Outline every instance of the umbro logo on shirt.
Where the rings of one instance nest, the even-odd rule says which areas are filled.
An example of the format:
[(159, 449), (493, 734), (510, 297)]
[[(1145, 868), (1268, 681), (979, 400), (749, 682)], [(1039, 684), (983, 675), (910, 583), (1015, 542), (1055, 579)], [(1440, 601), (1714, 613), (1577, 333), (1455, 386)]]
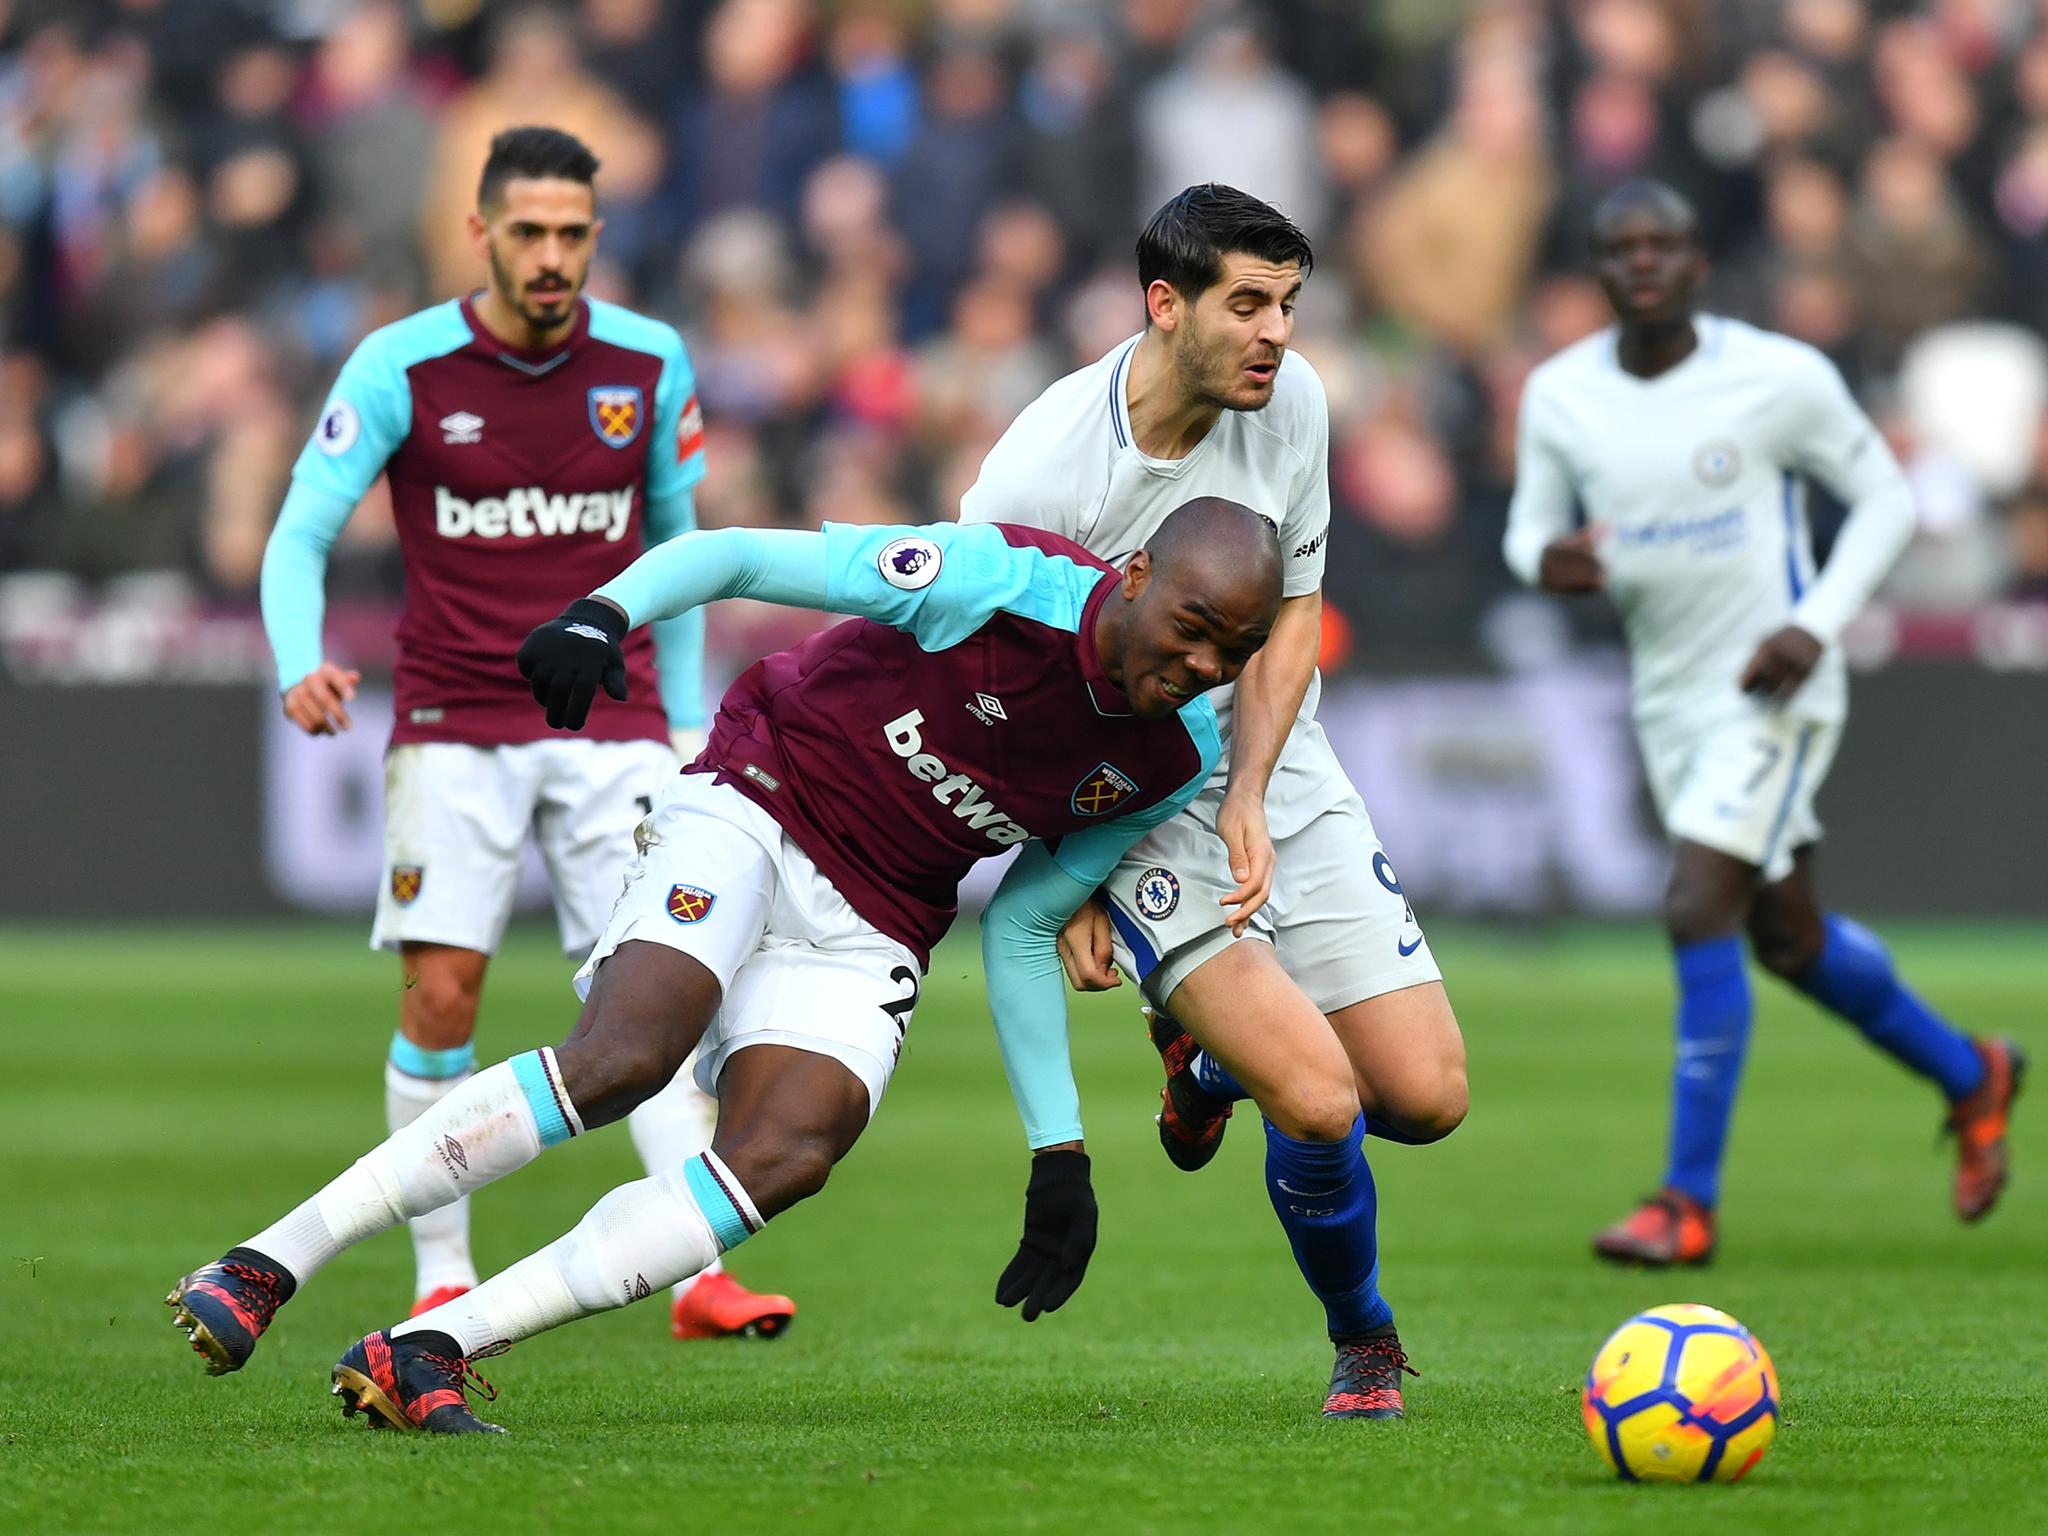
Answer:
[(444, 442), (448, 444), (468, 444), (480, 442), (484, 419), (468, 411), (458, 411), (441, 419), (439, 425), (444, 434)]
[(1008, 721), (1008, 716), (1000, 700), (985, 692), (977, 692), (965, 706), (967, 710), (985, 725), (992, 727), (1000, 721)]

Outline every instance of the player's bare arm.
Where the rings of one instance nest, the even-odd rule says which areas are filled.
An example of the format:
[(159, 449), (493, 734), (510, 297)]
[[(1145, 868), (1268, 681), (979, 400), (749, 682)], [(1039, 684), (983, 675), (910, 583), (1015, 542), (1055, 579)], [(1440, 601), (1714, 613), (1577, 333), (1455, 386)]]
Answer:
[(1264, 810), (1265, 793), (1282, 748), (1308, 689), (1320, 650), (1321, 594), (1313, 592), (1285, 599), (1271, 635), (1259, 655), (1248, 663), (1235, 691), (1235, 715), (1228, 788), (1218, 816), (1218, 830), (1229, 850), (1232, 876), (1240, 883), (1220, 900), (1232, 913), (1230, 927), (1241, 937), (1248, 922), (1270, 895), (1275, 857)]

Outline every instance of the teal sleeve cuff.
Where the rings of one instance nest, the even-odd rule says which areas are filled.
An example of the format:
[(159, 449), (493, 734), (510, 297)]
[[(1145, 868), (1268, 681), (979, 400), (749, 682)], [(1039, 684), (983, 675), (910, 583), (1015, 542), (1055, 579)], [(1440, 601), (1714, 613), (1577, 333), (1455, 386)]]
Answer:
[(983, 917), (981, 931), (987, 990), (1004, 1067), (1030, 1145), (1033, 1149), (1082, 1138), (1079, 1094), (1073, 1078), (1068, 1039), (1064, 975), (1055, 946), (1059, 930), (1094, 889), (1064, 871), (1041, 842), (1026, 844), (999, 887)]
[(622, 607), (632, 626), (675, 617), (709, 601), (743, 596), (790, 606), (824, 609), (828, 601), (824, 536), (810, 532), (734, 528), (686, 533), (650, 549), (623, 572), (592, 594)]
[(323, 658), (324, 583), (328, 553), (354, 509), (353, 500), (294, 478), (265, 549), (260, 578), (260, 603), (265, 629), (277, 663), (280, 691), (287, 690), (319, 667)]

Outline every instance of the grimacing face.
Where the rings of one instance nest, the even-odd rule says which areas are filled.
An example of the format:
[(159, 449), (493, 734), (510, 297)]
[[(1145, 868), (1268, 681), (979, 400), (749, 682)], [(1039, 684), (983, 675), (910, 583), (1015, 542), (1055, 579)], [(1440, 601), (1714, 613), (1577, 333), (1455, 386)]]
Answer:
[(1245, 593), (1196, 593), (1156, 566), (1144, 551), (1134, 556), (1125, 576), (1125, 593), (1135, 587), (1120, 646), (1121, 685), (1136, 716), (1157, 719), (1173, 714), (1201, 693), (1235, 680), (1266, 639), (1276, 614)]
[(1172, 332), (1175, 367), (1183, 393), (1192, 399), (1231, 410), (1256, 411), (1271, 402), (1279, 368), (1293, 333), (1295, 304), (1304, 281), (1298, 263), (1272, 263), (1244, 253), (1228, 253), (1223, 257), (1221, 278), (1193, 299), (1177, 294), (1176, 323)]
[(498, 297), (536, 331), (545, 332), (562, 326), (573, 315), (576, 300), (586, 281), (603, 221), (595, 216), (594, 193), (589, 185), (569, 179), (512, 177), (504, 183), (499, 203), (470, 217), (472, 239), (480, 244), (489, 264), (492, 286)]

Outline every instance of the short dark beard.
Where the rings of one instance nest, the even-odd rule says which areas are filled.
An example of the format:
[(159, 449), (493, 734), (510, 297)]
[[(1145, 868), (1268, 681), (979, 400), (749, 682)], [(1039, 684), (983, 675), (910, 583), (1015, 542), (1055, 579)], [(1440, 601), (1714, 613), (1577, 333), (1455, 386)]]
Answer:
[(1209, 383), (1212, 369), (1222, 349), (1211, 345), (1194, 323), (1191, 315), (1183, 327), (1186, 334), (1173, 354), (1176, 376), (1184, 393), (1203, 405), (1223, 410), (1256, 411), (1264, 409), (1275, 396), (1270, 389), (1264, 398), (1248, 404), (1241, 404), (1221, 393)]
[(562, 328), (574, 313), (574, 301), (579, 290), (574, 284), (569, 290), (570, 307), (559, 320), (537, 316), (526, 308), (521, 295), (510, 275), (500, 263), (494, 245), (487, 242), (488, 262), (494, 288), (537, 335)]

